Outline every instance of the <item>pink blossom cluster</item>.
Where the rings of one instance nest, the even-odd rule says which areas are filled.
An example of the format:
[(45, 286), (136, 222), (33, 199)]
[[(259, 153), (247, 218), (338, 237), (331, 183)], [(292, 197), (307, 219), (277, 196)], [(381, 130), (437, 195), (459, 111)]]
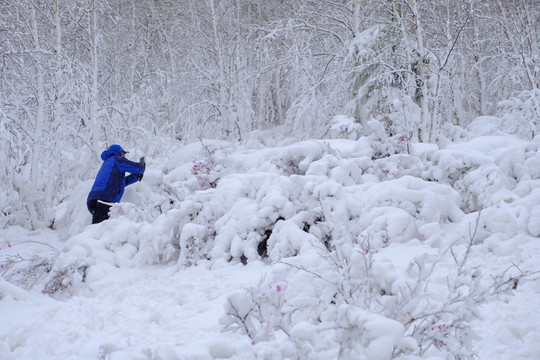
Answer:
[(68, 281), (65, 285), (64, 278), (65, 280), (67, 274), (59, 274), (54, 277), (53, 281), (48, 283), (44, 288), (42, 291), (43, 294), (53, 295), (60, 291), (60, 292), (69, 288), (73, 286), (72, 280)]
[[(445, 327), (446, 329), (446, 324), (441, 324), (437, 325), (437, 328), (440, 330), (444, 329)], [(433, 330), (435, 330), (435, 327), (430, 328)]]
[[(433, 343), (437, 348), (440, 348), (446, 345), (443, 341), (436, 339), (435, 340), (434, 338)], [(446, 324), (440, 324), (435, 327), (430, 328), (433, 330), (437, 329), (439, 330), (443, 330), (446, 328)], [(442, 336), (447, 337), (448, 335), (447, 333)]]
[(212, 169), (211, 165), (207, 161), (203, 160), (202, 161), (194, 162), (192, 169), (192, 173), (196, 176), (198, 185), (202, 189), (206, 189), (210, 187), (214, 188), (216, 185), (216, 181), (213, 182), (208, 179), (208, 176)]
[(199, 162), (194, 162), (193, 169), (192, 167), (192, 172), (195, 174), (203, 173), (208, 175), (211, 169), (209, 164), (205, 161), (197, 161)]

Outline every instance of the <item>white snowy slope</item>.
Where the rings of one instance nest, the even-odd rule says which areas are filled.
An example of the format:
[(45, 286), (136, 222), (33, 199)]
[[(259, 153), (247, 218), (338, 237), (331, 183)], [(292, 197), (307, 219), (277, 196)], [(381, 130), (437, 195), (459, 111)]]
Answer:
[(540, 139), (526, 142), (507, 135), (479, 136), (441, 148), (432, 144), (409, 144), (408, 151), (399, 140), (383, 143), (375, 136), (354, 140), (269, 141), (264, 134), (255, 134), (243, 145), (211, 140), (175, 147), (166, 158), (147, 157), (148, 169), (142, 182), (127, 188), (122, 203), (113, 207), (111, 220), (92, 226), (84, 203), (92, 178), (73, 189), (72, 197), (58, 207), (54, 229), (27, 230), (14, 226), (0, 230), (0, 359), (191, 359), (531, 359), (540, 359), (540, 275)]

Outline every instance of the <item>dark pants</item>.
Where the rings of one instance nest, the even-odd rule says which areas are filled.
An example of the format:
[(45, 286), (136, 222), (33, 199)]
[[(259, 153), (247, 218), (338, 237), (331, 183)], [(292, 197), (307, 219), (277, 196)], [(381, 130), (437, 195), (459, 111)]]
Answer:
[(87, 202), (87, 205), (88, 209), (93, 216), (92, 220), (92, 224), (96, 224), (108, 219), (109, 218), (109, 214), (110, 206), (102, 203), (97, 200), (91, 200)]

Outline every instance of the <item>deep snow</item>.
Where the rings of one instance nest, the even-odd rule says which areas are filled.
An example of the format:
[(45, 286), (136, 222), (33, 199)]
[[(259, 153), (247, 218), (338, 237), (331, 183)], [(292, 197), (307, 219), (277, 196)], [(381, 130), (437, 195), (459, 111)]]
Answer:
[[(483, 136), (473, 133), (470, 139), (441, 148), (431, 144), (403, 144), (404, 139), (381, 139), (375, 136), (353, 140), (272, 141), (264, 133), (254, 133), (249, 141), (239, 144), (208, 140), (176, 147), (166, 158), (147, 157), (148, 169), (142, 182), (127, 188), (123, 201), (112, 209), (112, 220), (92, 226), (84, 204), (93, 176), (73, 190), (71, 199), (58, 207), (55, 229), (26, 230), (15, 226), (0, 230), (0, 359), (280, 359), (284, 358), (341, 359), (540, 359), (540, 286), (539, 277), (540, 241), (540, 138), (529, 142), (502, 134)], [(232, 313), (250, 318), (244, 330)]]

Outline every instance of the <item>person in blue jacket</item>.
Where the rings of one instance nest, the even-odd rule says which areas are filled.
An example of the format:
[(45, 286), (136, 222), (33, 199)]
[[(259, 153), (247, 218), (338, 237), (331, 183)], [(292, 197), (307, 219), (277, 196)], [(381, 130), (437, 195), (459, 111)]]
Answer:
[[(109, 218), (109, 211), (111, 204), (119, 202), (123, 195), (125, 187), (136, 182), (141, 180), (145, 169), (145, 164), (131, 161), (125, 158), (126, 151), (119, 145), (114, 144), (102, 152), (101, 156), (103, 163), (96, 177), (95, 181), (87, 199), (87, 205), (88, 209), (93, 216), (92, 220), (92, 224), (99, 223)], [(124, 176), (127, 171), (131, 175)]]

